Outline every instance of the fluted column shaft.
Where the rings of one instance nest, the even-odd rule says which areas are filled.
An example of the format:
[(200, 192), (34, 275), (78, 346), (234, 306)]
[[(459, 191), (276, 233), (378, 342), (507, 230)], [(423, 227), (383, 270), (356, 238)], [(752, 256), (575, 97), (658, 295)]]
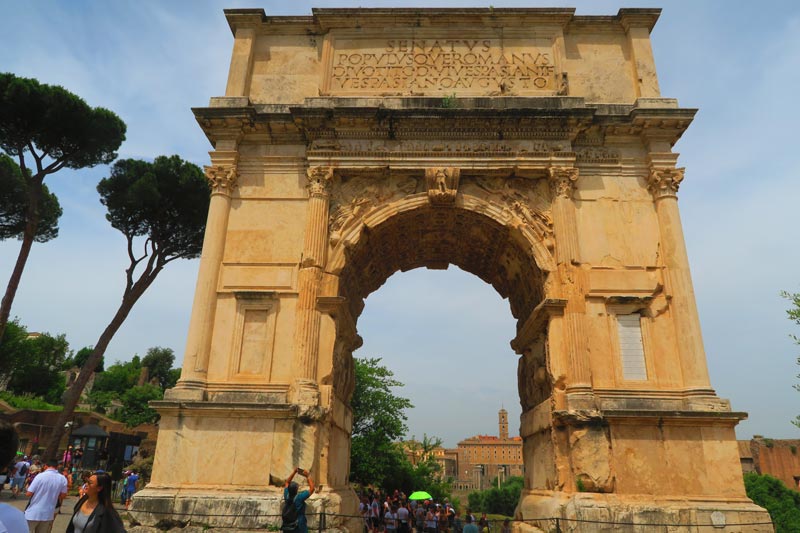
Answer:
[(576, 211), (573, 195), (578, 175), (578, 169), (573, 167), (553, 167), (547, 170), (553, 197), (551, 208), (555, 238), (556, 258), (562, 285), (567, 302), (564, 312), (564, 344), (566, 349), (570, 373), (567, 380), (567, 391), (587, 391), (591, 389), (591, 374), (586, 333), (585, 313), (586, 309), (585, 300), (586, 284), (585, 275), (580, 266), (580, 258)]
[(328, 238), (329, 187), (333, 176), (333, 169), (329, 167), (312, 167), (307, 172), (309, 196), (303, 255), (298, 276), (298, 291), (297, 322), (295, 338), (296, 359), (299, 370), (298, 379), (316, 381), (316, 370), (318, 357), (320, 328), (320, 315), (316, 304), (321, 284)]
[(238, 151), (217, 151), (211, 153), (213, 165), (204, 167), (206, 176), (211, 187), (211, 197), (196, 287), (180, 384), (184, 388), (202, 387), (205, 382), (208, 367), (217, 299), (217, 285), (222, 263), (230, 209), (232, 193), (237, 184), (238, 176), (236, 164), (238, 159)]
[(676, 340), (685, 388), (690, 391), (706, 393), (712, 392), (693, 286), (690, 271), (687, 251), (678, 208), (677, 191), (684, 176), (684, 168), (652, 166), (648, 182), (649, 188), (653, 196), (660, 230), (661, 248), (668, 294), (670, 298), (671, 315), (676, 329)]

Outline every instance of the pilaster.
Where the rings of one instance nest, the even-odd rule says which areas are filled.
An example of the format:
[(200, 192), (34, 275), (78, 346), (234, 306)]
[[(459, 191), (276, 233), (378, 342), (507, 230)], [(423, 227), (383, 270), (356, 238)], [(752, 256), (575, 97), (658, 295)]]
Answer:
[(218, 150), (210, 152), (212, 165), (203, 167), (211, 189), (211, 196), (205, 234), (198, 275), (181, 377), (175, 389), (167, 391), (167, 397), (202, 399), (208, 367), (217, 301), (217, 286), (222, 263), (232, 196), (238, 181), (237, 166), (239, 155), (235, 145), (228, 150)]
[(556, 259), (562, 286), (563, 296), (567, 301), (564, 313), (564, 344), (569, 362), (570, 373), (567, 386), (567, 392), (589, 392), (591, 388), (591, 373), (589, 365), (585, 318), (585, 294), (587, 285), (584, 273), (580, 266), (580, 256), (575, 207), (573, 196), (579, 173), (576, 167), (550, 167), (547, 172), (552, 194), (552, 214), (555, 237)]
[(677, 203), (677, 191), (684, 177), (684, 169), (674, 167), (679, 154), (667, 153), (651, 153), (649, 157), (650, 171), (648, 178), (648, 188), (653, 196), (659, 226), (661, 242), (661, 255), (665, 270), (664, 276), (676, 333), (675, 337), (683, 374), (684, 388), (690, 393), (704, 395), (714, 394), (710, 384), (699, 319), (690, 271), (684, 236)]
[(307, 175), (309, 196), (303, 253), (298, 276), (298, 289), (297, 324), (295, 334), (295, 353), (298, 371), (296, 375), (299, 389), (316, 388), (316, 375), (319, 346), (320, 326), (320, 316), (317, 307), (317, 299), (320, 294), (328, 233), (328, 217), (330, 186), (333, 176), (333, 167), (316, 166), (308, 168)]

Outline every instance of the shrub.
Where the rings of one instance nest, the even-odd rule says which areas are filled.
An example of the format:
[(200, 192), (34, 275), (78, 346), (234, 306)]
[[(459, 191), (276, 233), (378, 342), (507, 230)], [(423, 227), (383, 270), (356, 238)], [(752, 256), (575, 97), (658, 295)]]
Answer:
[(776, 533), (790, 533), (800, 531), (800, 492), (787, 488), (781, 480), (768, 475), (760, 475), (756, 473), (747, 473), (744, 477), (747, 496), (757, 504), (765, 508), (768, 512), (774, 524)]
[(44, 399), (30, 395), (25, 395), (19, 396), (7, 391), (0, 391), (0, 398), (13, 407), (17, 409), (45, 410), (52, 411), (58, 411), (63, 410), (61, 406), (52, 404), (45, 401)]

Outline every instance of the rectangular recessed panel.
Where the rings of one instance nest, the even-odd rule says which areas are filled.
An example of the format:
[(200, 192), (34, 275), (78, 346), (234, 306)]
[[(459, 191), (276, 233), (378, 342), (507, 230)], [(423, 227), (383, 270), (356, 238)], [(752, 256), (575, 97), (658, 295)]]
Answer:
[(268, 356), (267, 352), (269, 339), (268, 325), (269, 309), (246, 309), (244, 315), (244, 325), (241, 344), (241, 352), (238, 371), (241, 374), (259, 374), (263, 372), (264, 359)]
[(630, 314), (626, 315), (617, 315), (618, 329), (618, 333), (623, 374), (624, 380), (646, 380), (647, 376), (642, 339), (641, 322), (641, 316), (638, 314)]

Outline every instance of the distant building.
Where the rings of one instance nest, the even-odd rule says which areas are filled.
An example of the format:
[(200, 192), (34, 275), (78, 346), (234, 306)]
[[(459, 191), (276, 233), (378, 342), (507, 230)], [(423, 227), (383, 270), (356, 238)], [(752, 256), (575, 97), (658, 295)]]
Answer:
[(488, 487), (490, 481), (498, 477), (503, 480), (509, 476), (523, 476), (522, 441), (521, 437), (509, 437), (508, 428), (508, 412), (502, 408), (498, 414), (498, 422), (499, 436), (481, 435), (470, 437), (459, 442), (456, 448), (435, 447), (426, 453), (420, 443), (414, 440), (404, 441), (402, 445), (407, 458), (413, 465), (432, 456), (440, 466), (440, 476), (451, 481), (456, 490), (480, 490)]
[(800, 491), (800, 440), (796, 439), (788, 440), (772, 439), (756, 436), (748, 441), (738, 441), (740, 457), (743, 473), (754, 472), (761, 474), (767, 474), (782, 480), (787, 487)]
[(502, 480), (510, 476), (523, 476), (522, 438), (517, 436), (510, 438), (508, 428), (508, 414), (505, 409), (501, 409), (498, 414), (498, 436), (486, 435), (479, 435), (467, 438), (459, 442), (457, 450), (446, 450), (453, 459), (457, 474), (453, 476), (454, 480), (454, 488), (464, 490), (479, 490), (487, 488), (490, 481), (498, 476)]

